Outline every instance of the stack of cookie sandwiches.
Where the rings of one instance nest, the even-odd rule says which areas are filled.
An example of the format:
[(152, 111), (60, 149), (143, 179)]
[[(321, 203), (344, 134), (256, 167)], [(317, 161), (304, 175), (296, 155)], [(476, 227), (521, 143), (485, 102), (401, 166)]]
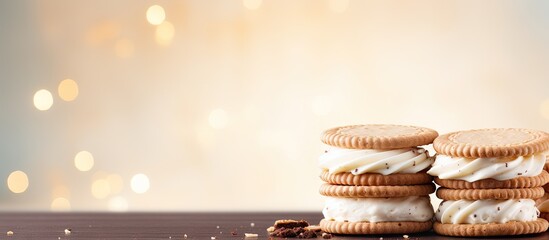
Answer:
[(411, 126), (391, 125), (354, 125), (329, 129), (322, 134), (321, 139), (327, 146), (325, 152), (320, 156), (321, 179), (326, 182), (320, 189), (320, 193), (326, 197), (325, 206), (323, 210), (324, 219), (320, 223), (322, 230), (326, 232), (339, 234), (389, 234), (410, 233), (428, 231), (432, 228), (432, 219), (434, 212), (428, 195), (436, 190), (431, 177), (425, 171), (433, 162), (427, 151), (419, 146), (430, 144), (438, 136), (437, 132), (431, 129)]
[[(538, 209), (540, 212), (540, 218), (543, 218), (549, 221), (549, 183), (548, 183), (543, 186), (545, 191), (545, 195), (541, 198), (537, 200), (536, 201), (536, 205)], [(549, 155), (548, 157), (545, 164), (545, 171), (549, 171)]]
[(545, 219), (539, 218), (534, 199), (543, 198), (544, 192), (543, 185), (549, 181), (549, 174), (543, 170), (549, 145), (549, 135), (545, 132), (523, 129), (482, 129), (456, 132), (443, 135), (434, 140), (434, 147), (437, 153), (435, 162), (428, 173), (435, 177), (435, 182), (441, 186), (437, 191), (437, 196), (443, 200), (435, 214), (434, 230), (439, 234), (451, 236), (499, 236), (538, 233), (546, 231), (549, 224)]

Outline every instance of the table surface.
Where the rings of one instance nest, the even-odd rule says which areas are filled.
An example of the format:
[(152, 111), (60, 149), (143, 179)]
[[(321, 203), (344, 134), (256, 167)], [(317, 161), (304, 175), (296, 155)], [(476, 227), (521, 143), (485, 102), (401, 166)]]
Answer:
[[(244, 233), (255, 233), (259, 235), (259, 239), (268, 239), (267, 227), (273, 225), (274, 221), (280, 219), (303, 219), (312, 224), (317, 224), (322, 217), (320, 213), (234, 213), (230, 212), (224, 213), (97, 213), (93, 212), (81, 213), (6, 213), (0, 213), (0, 239), (184, 239), (185, 233), (188, 239), (222, 239), (245, 239)], [(367, 237), (335, 236), (331, 239), (378, 239), (382, 236), (384, 240), (391, 239), (403, 239), (403, 235), (376, 235)], [(419, 234), (408, 234), (411, 239), (460, 239), (439, 236), (431, 232)], [(516, 239), (549, 239), (549, 232), (541, 234), (523, 236)], [(14, 235), (7, 237), (7, 231), (12, 231)], [(67, 236), (64, 229), (70, 229), (71, 233)], [(234, 236), (231, 232), (237, 233)]]

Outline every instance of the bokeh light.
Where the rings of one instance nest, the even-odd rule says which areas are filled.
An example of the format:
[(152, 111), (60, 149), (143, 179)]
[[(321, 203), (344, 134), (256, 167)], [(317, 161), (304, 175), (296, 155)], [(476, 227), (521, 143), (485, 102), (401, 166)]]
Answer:
[(222, 109), (216, 109), (212, 111), (211, 111), (208, 118), (208, 121), (211, 127), (217, 129), (222, 129), (226, 127), (228, 123), (228, 117), (226, 111)]
[(120, 212), (127, 211), (129, 207), (127, 200), (123, 197), (119, 196), (117, 196), (110, 199), (109, 198), (108, 207), (109, 211)]
[(164, 21), (164, 22), (157, 26), (156, 28), (155, 35), (155, 39), (158, 45), (165, 46), (167, 46), (171, 44), (175, 33), (175, 30), (173, 24), (167, 21)]
[(249, 9), (250, 10), (254, 10), (258, 9), (261, 5), (262, 4), (262, 0), (243, 0), (242, 2), (245, 8)]
[(132, 56), (134, 52), (134, 46), (133, 42), (127, 39), (121, 39), (117, 41), (115, 45), (115, 55), (120, 58), (128, 58)]
[(146, 17), (148, 22), (153, 25), (159, 25), (165, 21), (166, 16), (164, 8), (158, 5), (153, 5), (148, 8), (146, 12)]
[(540, 105), (539, 109), (540, 113), (545, 119), (549, 120), (549, 98), (545, 100), (540, 104)]
[(131, 189), (136, 193), (144, 193), (148, 191), (150, 186), (149, 178), (144, 174), (135, 174), (131, 179)]
[(94, 165), (94, 160), (93, 156), (90, 152), (86, 151), (81, 151), (77, 153), (74, 159), (74, 164), (76, 168), (80, 171), (88, 171), (92, 169)]
[(79, 93), (79, 89), (77, 84), (75, 80), (70, 79), (66, 79), (61, 81), (58, 87), (58, 94), (61, 99), (65, 101), (72, 101), (77, 98), (77, 97)]
[(22, 193), (26, 191), (29, 185), (29, 181), (26, 173), (23, 172), (18, 170), (13, 172), (8, 176), (7, 183), (9, 190), (13, 192), (14, 193)]
[(342, 13), (346, 11), (349, 5), (349, 0), (328, 0), (329, 9), (336, 13)]
[(51, 202), (50, 209), (52, 211), (67, 211), (71, 210), (71, 205), (69, 200), (63, 197), (60, 197), (56, 198)]
[(97, 199), (103, 199), (107, 197), (111, 193), (111, 189), (110, 185), (108, 181), (104, 179), (98, 179), (93, 182), (91, 188), (92, 195)]
[(34, 105), (37, 109), (42, 111), (49, 110), (53, 104), (53, 97), (50, 91), (49, 91), (45, 89), (42, 89), (37, 91), (34, 95)]

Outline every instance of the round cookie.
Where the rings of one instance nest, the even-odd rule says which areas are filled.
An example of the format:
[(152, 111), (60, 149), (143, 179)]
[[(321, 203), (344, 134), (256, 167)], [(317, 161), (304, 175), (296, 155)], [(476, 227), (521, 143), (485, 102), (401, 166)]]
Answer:
[(473, 224), (443, 224), (439, 222), (434, 222), (433, 228), (435, 232), (442, 235), (464, 237), (480, 237), (495, 236), (518, 235), (538, 233), (545, 232), (548, 228), (549, 224), (546, 219), (539, 218), (535, 221), (524, 222), (514, 221), (503, 223)]
[(505, 128), (499, 128), (495, 129), (483, 129), (455, 132), (443, 135), (434, 140), (433, 145), (437, 153), (456, 157), (477, 158), (503, 157), (520, 156), (530, 155), (535, 153), (539, 153), (549, 149), (549, 134), (542, 131), (531, 130), (527, 129)]
[(382, 198), (384, 197), (389, 198), (396, 197), (419, 196), (427, 195), (435, 191), (435, 186), (432, 182), (431, 184), (418, 185), (404, 186), (348, 186), (325, 184), (321, 185), (320, 190), (320, 194), (325, 196), (342, 197), (371, 198)]
[(433, 178), (425, 172), (415, 173), (404, 173), (385, 175), (380, 174), (376, 173), (369, 173), (357, 175), (353, 175), (352, 173), (343, 173), (331, 174), (326, 170), (321, 173), (320, 178), (324, 181), (331, 184), (336, 185), (359, 186), (396, 186), (413, 185), (431, 183)]
[(526, 188), (539, 187), (544, 185), (549, 182), (549, 172), (543, 171), (539, 175), (531, 177), (520, 177), (501, 181), (493, 179), (487, 179), (479, 180), (474, 182), (470, 182), (462, 180), (442, 179), (435, 177), (434, 179), (437, 184), (443, 187), (454, 189), (490, 189), (513, 188)]
[(321, 141), (328, 145), (342, 148), (353, 149), (392, 149), (412, 147), (430, 144), (438, 135), (438, 133), (432, 129), (412, 126), (377, 124), (371, 124), (369, 125), (355, 125), (332, 128), (323, 132), (321, 136)]
[(542, 197), (544, 194), (544, 189), (541, 187), (528, 188), (508, 189), (452, 189), (441, 187), (436, 191), (436, 196), (441, 199), (448, 200), (471, 200), (494, 199), (536, 199)]
[(375, 223), (367, 222), (343, 222), (333, 221), (322, 219), (320, 223), (320, 226), (323, 231), (336, 234), (348, 234), (353, 235), (376, 234), (405, 234), (410, 233), (425, 232), (431, 230), (432, 226), (432, 221), (422, 222), (379, 222)]

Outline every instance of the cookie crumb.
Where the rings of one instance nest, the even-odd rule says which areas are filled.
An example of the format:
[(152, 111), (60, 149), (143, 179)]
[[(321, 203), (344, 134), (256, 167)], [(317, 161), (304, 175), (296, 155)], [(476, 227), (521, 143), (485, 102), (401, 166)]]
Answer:
[(217, 238), (213, 236), (212, 235), (211, 240), (215, 240)]
[(73, 230), (69, 228), (64, 230), (65, 235), (70, 235), (72, 231)]
[(8, 231), (6, 232), (7, 236), (13, 236), (14, 234), (14, 232), (10, 230), (11, 231)]
[(410, 237), (407, 235), (403, 235), (404, 240), (405, 239), (408, 239)]
[(332, 237), (333, 236), (329, 233), (322, 233), (322, 238), (325, 239), (331, 239)]
[(274, 226), (271, 226), (265, 230), (268, 230), (266, 231), (270, 233), (275, 231), (275, 230)]
[(187, 234), (184, 234), (183, 238), (184, 236), (184, 239), (186, 239), (188, 238)]
[(258, 234), (250, 233), (245, 233), (245, 238), (257, 238), (258, 236)]
[(251, 222), (253, 223), (250, 223), (250, 225), (251, 227), (255, 227), (255, 223)]
[(219, 227), (221, 226), (216, 226), (217, 229), (221, 228)]
[(233, 236), (237, 236), (238, 234), (236, 230), (235, 230), (231, 232), (232, 237)]

